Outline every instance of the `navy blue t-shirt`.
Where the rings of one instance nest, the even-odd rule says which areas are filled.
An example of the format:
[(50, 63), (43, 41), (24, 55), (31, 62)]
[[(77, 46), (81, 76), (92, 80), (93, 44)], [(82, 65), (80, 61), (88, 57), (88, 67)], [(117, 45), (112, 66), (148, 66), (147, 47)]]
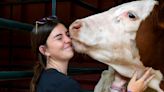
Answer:
[(43, 73), (42, 73), (37, 86), (37, 92), (81, 92), (81, 90), (79, 84), (74, 80), (68, 76), (65, 75), (59, 72), (55, 69), (46, 69), (48, 70), (44, 70)]

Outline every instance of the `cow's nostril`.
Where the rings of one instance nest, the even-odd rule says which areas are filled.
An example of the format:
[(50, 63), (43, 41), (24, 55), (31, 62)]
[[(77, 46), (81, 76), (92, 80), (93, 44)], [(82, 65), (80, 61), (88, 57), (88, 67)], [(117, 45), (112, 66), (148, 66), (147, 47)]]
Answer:
[(73, 24), (72, 29), (78, 29), (76, 30), (80, 29), (80, 28), (82, 25), (83, 24), (79, 21), (77, 21)]

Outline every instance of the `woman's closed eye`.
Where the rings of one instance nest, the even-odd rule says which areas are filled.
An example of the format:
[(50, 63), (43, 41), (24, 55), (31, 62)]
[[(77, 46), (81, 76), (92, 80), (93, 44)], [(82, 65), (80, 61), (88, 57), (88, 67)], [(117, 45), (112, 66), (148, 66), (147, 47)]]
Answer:
[(58, 40), (62, 40), (62, 34), (59, 34), (55, 36), (55, 39)]

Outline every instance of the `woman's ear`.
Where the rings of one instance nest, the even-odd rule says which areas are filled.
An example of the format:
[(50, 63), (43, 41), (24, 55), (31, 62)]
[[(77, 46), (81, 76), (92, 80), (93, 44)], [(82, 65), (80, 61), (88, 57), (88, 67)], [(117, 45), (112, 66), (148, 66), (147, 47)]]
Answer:
[(46, 56), (47, 56), (51, 55), (47, 52), (47, 49), (45, 45), (40, 45), (39, 48), (40, 53)]

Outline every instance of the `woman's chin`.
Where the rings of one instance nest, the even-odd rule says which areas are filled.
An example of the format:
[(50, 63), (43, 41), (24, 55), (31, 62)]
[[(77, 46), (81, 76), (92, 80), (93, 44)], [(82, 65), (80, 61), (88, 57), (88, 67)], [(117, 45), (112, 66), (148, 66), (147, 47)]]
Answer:
[(74, 55), (74, 53), (73, 49), (68, 52), (64, 54), (68, 56), (67, 57), (71, 59)]

